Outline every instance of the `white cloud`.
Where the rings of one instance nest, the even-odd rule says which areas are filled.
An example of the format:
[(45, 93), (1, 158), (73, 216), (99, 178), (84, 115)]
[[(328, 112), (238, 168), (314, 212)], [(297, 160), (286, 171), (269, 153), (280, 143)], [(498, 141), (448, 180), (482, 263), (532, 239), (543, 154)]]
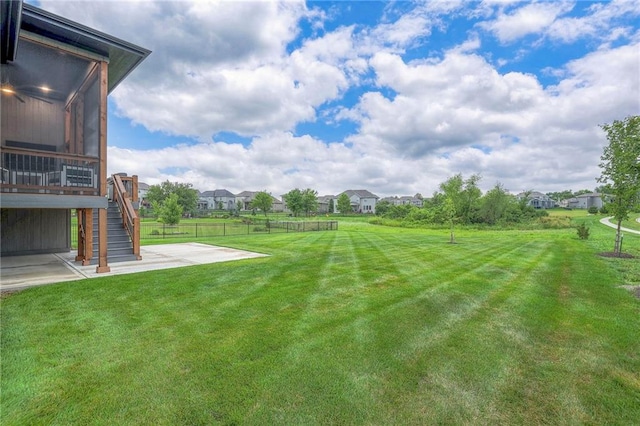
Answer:
[[(458, 172), (483, 174), (482, 187), (488, 189), (499, 181), (514, 192), (530, 188), (545, 191), (594, 187), (604, 137), (597, 125), (640, 112), (639, 64), (640, 31), (612, 23), (622, 16), (637, 16), (638, 2), (597, 2), (580, 17), (569, 17), (573, 3), (490, 1), (480, 3), (436, 2), (400, 5), (406, 13), (371, 27), (348, 22), (329, 30), (323, 29), (333, 12), (310, 9), (302, 2), (174, 2), (162, 1), (90, 2), (71, 9), (68, 2), (43, 2), (43, 8), (154, 50), (150, 57), (112, 94), (119, 114), (151, 129), (175, 135), (194, 135), (201, 143), (146, 150), (132, 150), (109, 146), (109, 171), (135, 173), (150, 185), (165, 180), (189, 182), (201, 190), (224, 188), (234, 192), (265, 189), (277, 196), (295, 187), (311, 187), (323, 194), (364, 187), (380, 195), (423, 194), (428, 197), (444, 179)], [(539, 34), (540, 40), (570, 42), (584, 36), (596, 37), (600, 44), (594, 52), (545, 72), (559, 79), (555, 86), (543, 87), (536, 75), (515, 71), (502, 73), (484, 57), (490, 57), (484, 33), (472, 24), (480, 19), (493, 19), (480, 25), (517, 51), (524, 47), (516, 42), (528, 34)], [(300, 122), (347, 120), (358, 124), (355, 133), (335, 143), (309, 136), (293, 136), (292, 131)], [(469, 30), (450, 42), (459, 44), (443, 52), (431, 44), (430, 35), (445, 34), (452, 18), (470, 19)], [(210, 139), (222, 130), (250, 137), (248, 145)], [(355, 106), (339, 102), (350, 91), (360, 96)], [(421, 58), (409, 60), (404, 57), (408, 48), (425, 52)], [(304, 20), (313, 30), (302, 39), (299, 31)]]

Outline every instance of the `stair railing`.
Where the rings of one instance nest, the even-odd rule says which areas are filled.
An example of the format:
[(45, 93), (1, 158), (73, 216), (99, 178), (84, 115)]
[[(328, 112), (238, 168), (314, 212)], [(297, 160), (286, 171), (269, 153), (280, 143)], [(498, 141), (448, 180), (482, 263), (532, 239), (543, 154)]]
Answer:
[(123, 226), (126, 230), (130, 237), (133, 245), (133, 253), (139, 261), (141, 259), (140, 252), (140, 220), (134, 207), (131, 199), (131, 195), (127, 192), (123, 181), (122, 176), (115, 174), (112, 176), (113, 180), (113, 199), (118, 204), (122, 217)]

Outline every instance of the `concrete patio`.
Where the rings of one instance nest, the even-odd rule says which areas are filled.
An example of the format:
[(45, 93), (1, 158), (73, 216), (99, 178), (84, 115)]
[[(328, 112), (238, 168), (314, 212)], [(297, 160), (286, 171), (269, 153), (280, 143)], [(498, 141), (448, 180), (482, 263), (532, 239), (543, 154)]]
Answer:
[(141, 247), (142, 260), (116, 263), (110, 264), (111, 271), (107, 273), (96, 274), (96, 265), (84, 266), (74, 260), (75, 252), (23, 256), (3, 257), (0, 264), (0, 291), (13, 291), (35, 286), (67, 281), (165, 269), (253, 258), (264, 257), (268, 255), (224, 247), (214, 246), (198, 243), (184, 243), (149, 246)]

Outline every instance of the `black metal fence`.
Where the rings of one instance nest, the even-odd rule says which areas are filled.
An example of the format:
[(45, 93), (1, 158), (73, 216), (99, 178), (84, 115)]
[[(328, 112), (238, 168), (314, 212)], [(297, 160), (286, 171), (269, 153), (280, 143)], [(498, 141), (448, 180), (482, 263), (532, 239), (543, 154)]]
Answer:
[(167, 225), (159, 223), (154, 223), (144, 222), (140, 224), (140, 240), (151, 239), (188, 238), (205, 238), (238, 235), (299, 232), (322, 231), (338, 230), (338, 221), (311, 221), (297, 222), (253, 219), (245, 222), (213, 223), (183, 223), (175, 225)]
[[(277, 221), (262, 219), (252, 219), (241, 222), (217, 223), (191, 223), (187, 222), (176, 225), (166, 225), (161, 223), (141, 222), (140, 227), (140, 240), (151, 239), (190, 238), (194, 239), (238, 235), (299, 232), (324, 231), (338, 230), (338, 221)], [(72, 247), (77, 247), (77, 234), (75, 226), (72, 226), (71, 239)]]

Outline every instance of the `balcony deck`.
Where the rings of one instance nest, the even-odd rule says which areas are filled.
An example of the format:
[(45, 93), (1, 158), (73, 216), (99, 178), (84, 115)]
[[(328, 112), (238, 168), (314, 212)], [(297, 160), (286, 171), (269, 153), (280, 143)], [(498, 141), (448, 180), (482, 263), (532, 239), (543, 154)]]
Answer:
[(0, 151), (0, 193), (46, 194), (86, 196), (99, 196), (99, 159), (95, 157), (16, 148), (2, 147)]

